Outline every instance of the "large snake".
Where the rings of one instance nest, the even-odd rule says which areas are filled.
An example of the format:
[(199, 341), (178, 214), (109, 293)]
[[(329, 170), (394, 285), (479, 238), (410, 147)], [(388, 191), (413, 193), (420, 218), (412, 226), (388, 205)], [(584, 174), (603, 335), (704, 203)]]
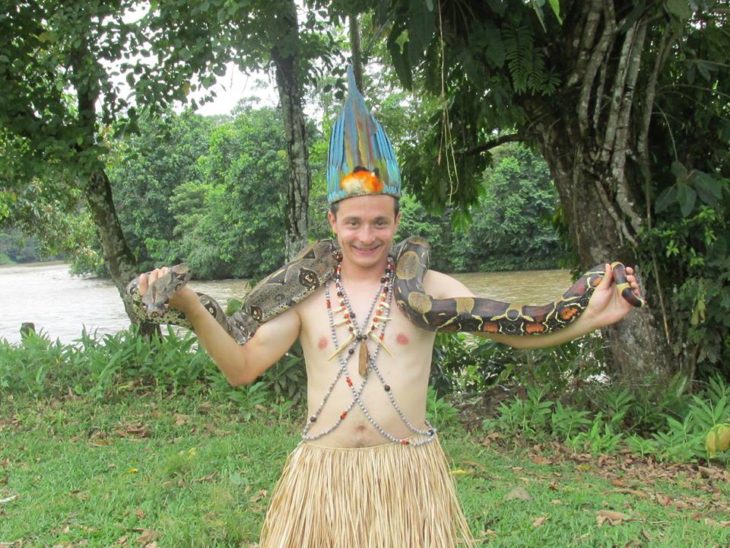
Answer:
[[(558, 299), (542, 306), (520, 305), (477, 297), (463, 297), (435, 299), (426, 293), (422, 282), (429, 265), (430, 246), (422, 238), (410, 237), (394, 248), (396, 267), (394, 294), (398, 306), (414, 324), (426, 330), (452, 332), (458, 331), (496, 333), (515, 335), (535, 335), (553, 332), (574, 322), (585, 310), (594, 291), (605, 275), (605, 265), (596, 266), (585, 273)], [(260, 325), (302, 301), (333, 278), (340, 252), (334, 240), (322, 240), (309, 246), (288, 264), (265, 278), (250, 291), (239, 311), (228, 317), (215, 299), (203, 294), (198, 294), (203, 305), (218, 322), (239, 344), (243, 344), (251, 338)], [(139, 319), (161, 323), (192, 327), (182, 313), (167, 306), (170, 295), (190, 280), (189, 270), (183, 265), (176, 265), (150, 286), (144, 297), (139, 294), (139, 276), (129, 283), (127, 290)], [(627, 281), (624, 264), (615, 261), (612, 266), (618, 292), (633, 306), (638, 307), (645, 305), (643, 297), (636, 295)]]

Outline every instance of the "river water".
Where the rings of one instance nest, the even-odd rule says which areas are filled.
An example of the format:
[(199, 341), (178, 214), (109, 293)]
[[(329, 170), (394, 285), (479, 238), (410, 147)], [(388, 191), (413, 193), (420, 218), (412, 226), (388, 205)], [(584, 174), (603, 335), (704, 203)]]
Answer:
[[(129, 322), (116, 289), (110, 281), (96, 278), (73, 277), (69, 273), (68, 265), (61, 263), (41, 263), (29, 265), (0, 266), (0, 336), (13, 344), (20, 340), (19, 329), (22, 322), (32, 322), (52, 339), (68, 343), (78, 339), (83, 329), (102, 335), (125, 329)], [(504, 301), (540, 304), (553, 300), (571, 285), (568, 271), (558, 270), (491, 273), (466, 273), (453, 275), (478, 295)], [(190, 284), (193, 289), (210, 295), (223, 305), (230, 298), (243, 296), (250, 287), (246, 280), (222, 280), (206, 282), (194, 281)]]

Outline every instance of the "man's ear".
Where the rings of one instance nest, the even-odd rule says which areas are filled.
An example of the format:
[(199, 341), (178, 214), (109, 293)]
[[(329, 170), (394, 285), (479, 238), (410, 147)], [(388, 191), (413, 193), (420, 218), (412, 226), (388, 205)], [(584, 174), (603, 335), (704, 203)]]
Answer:
[(396, 214), (395, 221), (395, 231), (399, 230), (398, 229), (401, 218), (401, 213), (400, 211)]
[(336, 217), (331, 211), (327, 211), (327, 218), (331, 228), (334, 234), (335, 233), (336, 235), (336, 227), (335, 229), (336, 223)]

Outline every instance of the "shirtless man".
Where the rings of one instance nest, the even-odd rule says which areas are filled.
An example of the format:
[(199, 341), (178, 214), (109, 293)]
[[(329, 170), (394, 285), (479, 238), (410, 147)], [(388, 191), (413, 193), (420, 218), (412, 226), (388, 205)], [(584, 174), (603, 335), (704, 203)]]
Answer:
[[(184, 312), (203, 346), (233, 386), (252, 383), (299, 339), (306, 363), (308, 416), (300, 443), (289, 458), (274, 493), (261, 534), (262, 547), (407, 547), (473, 545), (434, 426), (426, 422), (426, 396), (435, 334), (413, 325), (392, 302), (393, 265), (388, 256), (399, 224), (400, 174), (387, 136), (366, 107), (350, 73), (350, 94), (332, 132), (328, 162), (328, 219), (343, 254), (334, 280), (296, 305), (262, 325), (245, 345), (238, 345), (206, 310), (193, 291), (185, 285), (170, 297), (169, 305)], [(495, 340), (522, 349), (561, 344), (623, 318), (632, 307), (617, 293), (610, 268), (579, 319), (566, 328), (548, 335), (528, 336), (487, 335)], [(463, 284), (444, 274), (429, 270), (424, 277), (424, 290), (438, 299), (473, 295)], [(161, 268), (139, 278), (141, 294), (167, 270)], [(628, 283), (639, 290), (633, 271), (627, 268)]]
[[(282, 356), (299, 337), (302, 346), (307, 369), (308, 417), (312, 417), (328, 391), (338, 368), (337, 359), (329, 359), (335, 350), (331, 335), (324, 289), (320, 289), (307, 299), (261, 326), (251, 340), (241, 347), (230, 337), (201, 304), (194, 291), (185, 286), (171, 298), (170, 305), (183, 311), (192, 324), (200, 342), (233, 385), (252, 383)], [(342, 250), (341, 279), (356, 318), (365, 318), (381, 286), (381, 279), (388, 263), (388, 255), (401, 217), (396, 211), (396, 199), (386, 195), (364, 195), (345, 199), (338, 203), (336, 214), (330, 211), (327, 216)], [(418, 428), (425, 429), (426, 396), (435, 334), (414, 326), (397, 307), (392, 306), (383, 342), (393, 353), (379, 352), (377, 364), (404, 415)], [(537, 336), (487, 335), (497, 341), (518, 348), (535, 348), (561, 344), (621, 319), (632, 308), (617, 292), (610, 271), (596, 289), (586, 310), (578, 320), (566, 328), (552, 334)], [(358, 406), (353, 406), (335, 430), (311, 443), (328, 447), (351, 448), (378, 446), (387, 441)], [(379, 382), (373, 381), (366, 384), (361, 396), (372, 418), (384, 430), (399, 439), (407, 439), (414, 435), (390, 404), (387, 393)], [(349, 407), (354, 395), (347, 382), (339, 382), (334, 387), (328, 402), (319, 415), (310, 432), (314, 435), (338, 422), (343, 411)], [(435, 299), (473, 295), (464, 285), (450, 276), (430, 270), (425, 276), (424, 287)], [(140, 292), (146, 292), (148, 285), (166, 272), (161, 268), (140, 279)], [(347, 376), (359, 383), (358, 359), (350, 359), (347, 365)], [(346, 325), (336, 327), (339, 342), (347, 336)], [(631, 270), (627, 269), (629, 283), (638, 291), (638, 286)], [(323, 489), (337, 489), (337, 485), (322, 485)], [(281, 545), (277, 540), (262, 545)]]

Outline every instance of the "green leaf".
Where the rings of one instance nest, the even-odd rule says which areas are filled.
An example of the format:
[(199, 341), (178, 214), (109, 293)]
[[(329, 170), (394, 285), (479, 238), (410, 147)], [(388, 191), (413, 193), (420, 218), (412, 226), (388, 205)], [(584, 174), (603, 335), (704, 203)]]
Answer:
[(543, 14), (543, 10), (544, 0), (531, 0), (532, 7), (535, 14), (538, 18), (543, 30), (547, 30), (546, 27)]
[(688, 174), (686, 167), (682, 163), (678, 161), (674, 161), (671, 165), (670, 170), (677, 180), (677, 182), (684, 182), (687, 180)]
[[(391, 56), (396, 73), (400, 81), (406, 89), (412, 89), (412, 84), (411, 65), (409, 61), (408, 56), (403, 53), (403, 45), (408, 43), (408, 32), (404, 30), (396, 35), (394, 31), (391, 33), (388, 40), (387, 46)], [(405, 36), (405, 43), (403, 40)]]
[(428, 10), (426, 4), (421, 0), (412, 0), (409, 6), (409, 10), (410, 20), (408, 26), (408, 30), (410, 38), (408, 42), (408, 51), (409, 59), (412, 65), (417, 64), (420, 60), (427, 45), (431, 40), (435, 31), (435, 13)]
[(677, 197), (683, 217), (687, 217), (691, 213), (695, 205), (697, 197), (697, 192), (690, 186), (686, 184), (679, 184), (678, 187)]
[(722, 197), (722, 183), (707, 173), (697, 171), (693, 173), (692, 182), (699, 197), (703, 202), (709, 205), (716, 205)]
[(672, 204), (676, 202), (677, 198), (677, 185), (675, 184), (666, 189), (660, 193), (656, 200), (655, 204), (654, 209), (656, 213), (660, 213), (664, 211), (669, 208)]
[(668, 12), (676, 17), (682, 21), (686, 21), (691, 17), (692, 13), (692, 9), (688, 1), (689, 0), (666, 0), (666, 8)]
[(485, 24), (484, 31), (487, 41), (485, 56), (489, 62), (490, 61), (495, 68), (500, 68), (504, 65), (505, 59), (505, 49), (501, 34), (498, 28), (490, 20)]
[(549, 0), (550, 6), (552, 9), (559, 23), (562, 25), (562, 19), (560, 13), (560, 5), (559, 0)]

